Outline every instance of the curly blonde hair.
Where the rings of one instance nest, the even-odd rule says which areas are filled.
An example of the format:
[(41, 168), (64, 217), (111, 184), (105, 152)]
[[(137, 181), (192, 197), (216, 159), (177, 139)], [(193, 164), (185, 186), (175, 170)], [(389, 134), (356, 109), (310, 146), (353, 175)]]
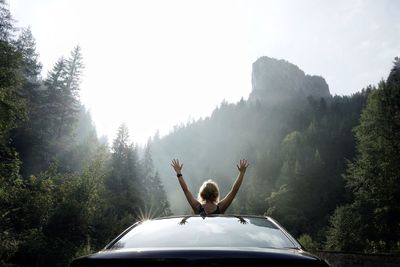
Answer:
[(198, 194), (198, 199), (201, 203), (205, 203), (207, 200), (212, 202), (214, 203), (218, 203), (219, 201), (219, 190), (218, 186), (212, 179), (205, 181), (200, 188)]

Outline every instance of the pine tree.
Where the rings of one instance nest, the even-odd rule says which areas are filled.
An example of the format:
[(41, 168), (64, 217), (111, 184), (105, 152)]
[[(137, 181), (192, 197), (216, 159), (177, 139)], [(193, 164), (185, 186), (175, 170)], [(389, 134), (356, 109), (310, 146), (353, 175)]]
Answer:
[(14, 228), (15, 219), (14, 214), (21, 204), (18, 200), (22, 189), (22, 180), (19, 172), (21, 163), (15, 150), (10, 145), (10, 131), (16, 127), (26, 119), (26, 106), (23, 98), (18, 91), (22, 83), (22, 76), (20, 70), (22, 66), (22, 56), (11, 41), (11, 38), (15, 30), (9, 10), (4, 0), (0, 0), (0, 265), (6, 265), (9, 258), (13, 256), (17, 250), (19, 245), (18, 234)]
[(10, 13), (9, 8), (5, 0), (0, 0), (0, 41), (9, 42), (15, 31), (15, 28), (13, 22), (14, 22), (12, 18)]
[(164, 187), (162, 183), (158, 172), (154, 170), (154, 166), (153, 161), (151, 154), (151, 148), (149, 142), (145, 149), (145, 151), (142, 165), (143, 167), (143, 173), (142, 177), (144, 178), (143, 184), (145, 185), (146, 199), (145, 207), (149, 209), (148, 213), (150, 213), (149, 215), (153, 217), (162, 216), (166, 216), (171, 214), (171, 212), (169, 204)]
[(0, 0), (0, 165), (0, 176), (6, 178), (18, 176), (19, 167), (20, 163), (16, 152), (10, 145), (10, 131), (26, 120), (26, 103), (18, 90), (21, 86), (22, 82), (21, 68), (23, 63), (21, 54), (10, 40), (10, 38), (15, 30), (11, 16), (5, 1)]
[(78, 115), (81, 109), (80, 101), (79, 100), (80, 80), (83, 68), (82, 57), (80, 48), (78, 45), (71, 53), (70, 58), (66, 59), (62, 57), (56, 62), (52, 70), (48, 74), (48, 76), (45, 82), (46, 87), (45, 92), (46, 103), (43, 108), (48, 114), (49, 128), (52, 132), (53, 138), (60, 138), (69, 135), (73, 130), (78, 118)]
[(82, 106), (78, 116), (78, 121), (76, 126), (73, 132), (71, 142), (66, 149), (64, 153), (59, 154), (58, 158), (61, 172), (78, 172), (82, 171), (84, 166), (96, 155), (98, 149), (102, 146), (99, 141), (97, 137), (96, 129), (94, 125), (89, 111), (83, 106)]
[(21, 69), (23, 63), (21, 54), (13, 44), (10, 39), (10, 37), (15, 30), (12, 23), (12, 19), (5, 1), (1, 0), (0, 3), (0, 139), (6, 138), (5, 136), (9, 131), (17, 126), (17, 124), (26, 119), (26, 104), (23, 98), (18, 91), (22, 83), (22, 77), (20, 69)]
[(39, 61), (39, 55), (36, 50), (36, 42), (29, 27), (21, 30), (21, 32), (18, 38), (15, 43), (17, 49), (21, 54), (24, 62), (22, 71), (24, 76), (28, 83), (38, 83), (39, 81), (41, 71), (42, 67), (41, 63)]
[[(14, 144), (20, 153), (24, 162), (22, 172), (25, 177), (31, 174), (36, 174), (46, 169), (52, 161), (57, 160), (64, 156), (75, 145), (74, 138), (74, 134), (79, 118), (79, 114), (82, 108), (79, 99), (79, 82), (83, 66), (80, 48), (76, 47), (72, 52), (70, 58), (67, 59), (61, 58), (57, 61), (45, 80), (40, 86), (33, 86), (39, 78), (29, 77), (26, 80), (30, 81), (30, 87), (25, 92), (26, 99), (29, 99), (30, 116), (29, 120), (22, 128), (15, 131), (14, 140)], [(25, 55), (31, 55), (26, 57), (28, 63), (24, 70), (26, 75), (37, 74), (41, 64), (35, 63), (37, 54), (33, 50), (34, 41), (29, 39), (32, 37), (29, 31), (25, 31), (18, 43)]]
[(23, 64), (21, 68), (22, 80), (22, 84), (18, 89), (18, 94), (23, 98), (26, 103), (27, 113), (27, 120), (20, 124), (19, 127), (12, 131), (12, 145), (18, 152), (23, 163), (21, 172), (25, 175), (30, 164), (31, 151), (35, 150), (38, 151), (39, 147), (37, 144), (38, 138), (38, 134), (43, 130), (41, 122), (43, 114), (41, 114), (41, 107), (44, 101), (41, 86), (40, 72), (42, 67), (38, 60), (38, 54), (36, 51), (36, 46), (35, 41), (29, 28), (27, 29), (23, 29), (15, 43), (17, 50), (21, 55)]
[(394, 64), (394, 65), (388, 77), (387, 82), (390, 85), (400, 84), (400, 57), (395, 57)]
[(77, 116), (80, 110), (79, 92), (80, 78), (83, 68), (81, 50), (78, 45), (71, 53), (71, 57), (65, 60), (61, 59), (57, 62), (53, 70), (50, 74), (48, 83), (51, 87), (48, 89), (54, 94), (51, 96), (55, 98), (55, 104), (56, 113), (58, 116), (55, 122), (55, 129), (57, 138), (59, 138), (63, 135), (69, 134), (73, 129), (74, 124), (77, 120)]
[(113, 143), (110, 167), (110, 171), (105, 181), (108, 198), (109, 208), (110, 220), (114, 221), (115, 228), (113, 229), (114, 234), (131, 224), (138, 218), (142, 208), (143, 208), (143, 201), (145, 197), (143, 187), (142, 180), (140, 176), (141, 172), (136, 148), (129, 140), (129, 134), (128, 129), (124, 124), (119, 127), (117, 135)]
[[(347, 209), (351, 209), (353, 214), (358, 214), (357, 220), (353, 220), (354, 226), (349, 228), (357, 228), (361, 237), (360, 244), (353, 245), (368, 251), (393, 251), (398, 249), (400, 237), (400, 204), (400, 172), (398, 167), (400, 160), (400, 82), (395, 78), (399, 76), (398, 59), (396, 59), (395, 65), (390, 74), (387, 82), (382, 81), (377, 89), (369, 95), (367, 105), (363, 111), (359, 126), (354, 129), (357, 142), (357, 159), (349, 165), (346, 177), (347, 185), (353, 194), (354, 200)], [(331, 233), (338, 233), (337, 229), (344, 228), (339, 224), (345, 220), (338, 220), (340, 215), (336, 215), (333, 220), (328, 243), (335, 244), (339, 247), (349, 247), (348, 242), (355, 242), (351, 240), (339, 240), (343, 243), (338, 242), (338, 237)]]

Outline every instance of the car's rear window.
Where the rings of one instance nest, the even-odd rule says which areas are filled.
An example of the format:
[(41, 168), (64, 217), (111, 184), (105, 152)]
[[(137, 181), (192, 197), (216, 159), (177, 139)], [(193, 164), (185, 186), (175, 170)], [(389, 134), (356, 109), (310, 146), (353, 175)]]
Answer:
[(266, 218), (245, 218), (239, 217), (235, 218), (229, 217), (189, 217), (185, 218), (173, 218), (145, 221), (133, 228), (108, 249), (130, 248), (171, 247), (248, 247), (271, 248), (292, 248), (296, 247), (282, 231)]

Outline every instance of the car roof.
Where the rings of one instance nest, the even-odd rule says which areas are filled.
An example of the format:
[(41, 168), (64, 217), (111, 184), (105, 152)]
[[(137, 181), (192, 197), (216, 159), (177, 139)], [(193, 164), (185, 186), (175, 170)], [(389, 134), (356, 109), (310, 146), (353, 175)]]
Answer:
[(177, 218), (196, 217), (223, 217), (230, 218), (228, 217), (235, 218), (239, 217), (248, 218), (263, 218), (270, 219), (274, 220), (272, 218), (268, 216), (254, 215), (235, 214), (211, 214), (204, 216), (197, 214), (189, 214), (185, 215), (178, 215), (164, 216), (152, 218), (149, 218), (149, 220), (167, 219), (172, 218)]
[(253, 219), (251, 218), (268, 220), (270, 222), (280, 230), (291, 242), (295, 247), (299, 249), (303, 249), (300, 243), (287, 232), (277, 221), (272, 218), (268, 216), (250, 215), (246, 215), (224, 214), (215, 214), (203, 216), (199, 215), (195, 215), (178, 215), (168, 216), (153, 218), (144, 219), (140, 221), (136, 222), (136, 223), (129, 227), (111, 242), (105, 247), (105, 250), (109, 248), (123, 236), (137, 226), (145, 222), (150, 221), (157, 221), (164, 220), (179, 219), (200, 218), (206, 219), (207, 218), (212, 218), (217, 220), (220, 218), (225, 220), (228, 219), (236, 219), (234, 220), (241, 219)]

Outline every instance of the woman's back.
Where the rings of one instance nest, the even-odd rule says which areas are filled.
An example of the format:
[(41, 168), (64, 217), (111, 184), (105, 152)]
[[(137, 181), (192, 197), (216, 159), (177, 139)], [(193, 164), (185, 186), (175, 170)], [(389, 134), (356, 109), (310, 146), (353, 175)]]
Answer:
[(185, 181), (181, 172), (183, 165), (179, 163), (179, 160), (173, 158), (171, 165), (175, 171), (180, 184), (185, 195), (189, 203), (193, 210), (197, 214), (223, 214), (230, 205), (235, 197), (241, 185), (244, 175), (249, 164), (245, 159), (239, 161), (239, 165), (236, 165), (238, 170), (239, 170), (239, 174), (234, 183), (229, 193), (220, 202), (219, 197), (219, 190), (217, 185), (214, 181), (210, 180), (204, 182), (199, 191), (198, 199), (194, 198)]
[(213, 214), (222, 214), (222, 212), (220, 212), (219, 206), (213, 203), (207, 202), (205, 204), (201, 204), (196, 212), (196, 214), (206, 214), (204, 215)]

